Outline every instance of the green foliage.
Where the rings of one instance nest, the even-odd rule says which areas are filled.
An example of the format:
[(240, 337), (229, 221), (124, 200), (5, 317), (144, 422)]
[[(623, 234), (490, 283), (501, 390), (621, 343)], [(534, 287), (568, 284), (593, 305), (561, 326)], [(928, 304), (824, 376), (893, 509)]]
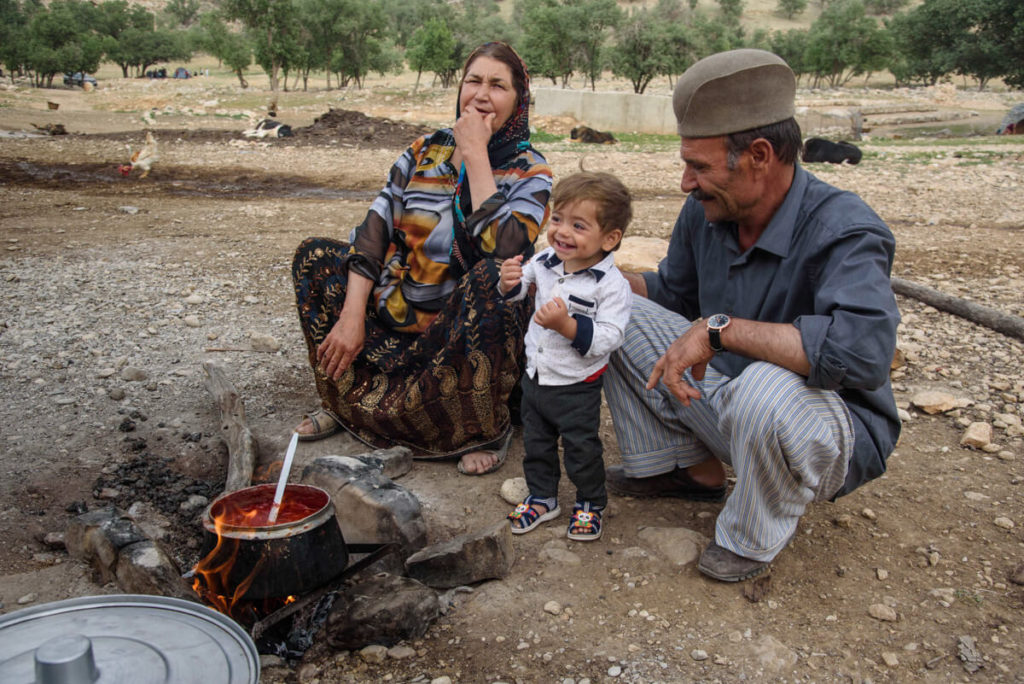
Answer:
[(907, 6), (909, 0), (865, 0), (866, 12), (877, 15), (888, 15), (898, 11)]
[(633, 85), (634, 93), (642, 94), (653, 79), (666, 71), (670, 39), (668, 28), (650, 11), (646, 9), (637, 10), (623, 23), (617, 28), (615, 34), (616, 42), (610, 51), (611, 68), (615, 75), (629, 79)]
[(1003, 77), (1010, 86), (1024, 86), (1024, 4), (1016, 0), (926, 0), (909, 12), (892, 17), (887, 24), (894, 41), (896, 55), (891, 69), (898, 82), (932, 84), (953, 72), (977, 79), (982, 88), (993, 78)]
[(164, 12), (171, 17), (176, 24), (181, 26), (188, 27), (197, 21), (199, 12), (200, 5), (199, 0), (169, 0), (165, 7)]
[(249, 87), (243, 74), (252, 62), (252, 45), (244, 34), (231, 31), (219, 13), (212, 12), (200, 15), (200, 25), (202, 29), (201, 45), (204, 50), (218, 59), (232, 70), (237, 76), (242, 87)]
[(556, 86), (560, 80), (564, 87), (574, 72), (574, 67), (571, 28), (568, 24), (568, 12), (566, 7), (557, 0), (517, 0), (517, 12), (520, 16), (520, 23), (523, 33), (521, 48), (521, 55), (529, 66), (532, 74), (549, 78)]
[(805, 11), (808, 5), (808, 0), (778, 0), (777, 11), (778, 14), (788, 19), (792, 19)]
[(719, 5), (721, 18), (728, 25), (738, 25), (743, 13), (744, 5), (743, 0), (717, 0)]
[(809, 30), (792, 29), (785, 32), (774, 32), (771, 36), (768, 49), (783, 58), (789, 65), (799, 81), (801, 76), (811, 72), (805, 58), (810, 37)]
[(418, 73), (417, 82), (422, 71), (430, 71), (436, 74), (447, 88), (460, 66), (455, 59), (456, 40), (447, 24), (439, 18), (431, 18), (426, 24), (417, 29), (410, 39), (406, 51), (406, 59), (410, 68)]
[(867, 16), (863, 2), (859, 0), (836, 0), (825, 9), (811, 27), (810, 36), (804, 57), (807, 69), (815, 76), (815, 84), (823, 80), (831, 87), (843, 86), (852, 78), (885, 68), (893, 51), (892, 41), (889, 33), (879, 27), (875, 19)]

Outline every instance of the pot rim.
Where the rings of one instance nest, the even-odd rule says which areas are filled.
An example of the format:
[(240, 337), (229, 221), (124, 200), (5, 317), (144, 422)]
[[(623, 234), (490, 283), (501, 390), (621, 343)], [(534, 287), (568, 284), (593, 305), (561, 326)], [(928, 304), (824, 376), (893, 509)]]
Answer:
[(314, 529), (335, 518), (335, 509), (331, 497), (327, 491), (314, 485), (290, 483), (286, 485), (285, 494), (290, 489), (298, 489), (313, 490), (323, 495), (326, 503), (315, 512), (300, 520), (263, 526), (235, 525), (215, 522), (212, 513), (216, 507), (228, 499), (241, 493), (267, 489), (274, 493), (277, 485), (268, 483), (248, 487), (221, 494), (210, 503), (204, 511), (202, 519), (203, 528), (212, 534), (230, 538), (263, 540), (292, 537)]

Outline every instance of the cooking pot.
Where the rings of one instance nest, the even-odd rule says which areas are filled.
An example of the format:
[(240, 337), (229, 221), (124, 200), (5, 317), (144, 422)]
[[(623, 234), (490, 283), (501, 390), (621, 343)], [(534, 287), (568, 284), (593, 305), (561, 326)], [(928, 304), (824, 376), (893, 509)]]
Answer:
[(267, 521), (277, 485), (263, 484), (223, 494), (209, 505), (203, 515), (204, 537), (203, 558), (196, 568), (196, 575), (202, 575), (206, 591), (236, 600), (254, 600), (302, 595), (325, 584), (342, 573), (348, 564), (349, 556), (330, 496), (325, 490), (310, 485), (286, 484), (277, 521), (273, 525)]

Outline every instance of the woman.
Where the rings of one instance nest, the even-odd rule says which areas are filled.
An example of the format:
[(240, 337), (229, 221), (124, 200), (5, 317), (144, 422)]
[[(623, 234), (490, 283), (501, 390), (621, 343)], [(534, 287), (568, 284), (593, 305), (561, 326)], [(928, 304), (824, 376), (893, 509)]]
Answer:
[(478, 47), (464, 63), (455, 125), (415, 141), (392, 167), (387, 184), (372, 205), (364, 222), (352, 231), (349, 244), (315, 237), (302, 243), (294, 257), (293, 272), (299, 314), (323, 408), (306, 416), (296, 429), (302, 440), (321, 439), (344, 427), (370, 446), (407, 445), (418, 458), (459, 458), (459, 472), (481, 475), (501, 467), (511, 432), (508, 398), (521, 377), (524, 335), (531, 311), (528, 302), (510, 307), (497, 295), (498, 261), (518, 254), (533, 255), (533, 242), (547, 219), (552, 176), (545, 159), (529, 145), (529, 78), (522, 60), (509, 45), (493, 42)]

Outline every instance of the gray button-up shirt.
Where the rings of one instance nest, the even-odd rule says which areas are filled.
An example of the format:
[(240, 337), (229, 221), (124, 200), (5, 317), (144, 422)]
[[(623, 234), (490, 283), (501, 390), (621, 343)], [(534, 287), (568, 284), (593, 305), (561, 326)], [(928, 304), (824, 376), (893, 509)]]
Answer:
[[(899, 436), (900, 424), (888, 376), (900, 317), (889, 280), (894, 253), (894, 237), (883, 221), (855, 194), (829, 186), (798, 166), (785, 200), (753, 247), (744, 252), (739, 247), (736, 224), (706, 222), (701, 204), (692, 197), (685, 202), (674, 229), (666, 258), (660, 263), (658, 271), (644, 274), (650, 299), (692, 320), (718, 313), (762, 322), (791, 323), (799, 329), (810, 368), (807, 385), (837, 391), (852, 413), (856, 446), (842, 494), (881, 474)], [(716, 355), (710, 364), (730, 377), (736, 377), (753, 359), (727, 352)]]

